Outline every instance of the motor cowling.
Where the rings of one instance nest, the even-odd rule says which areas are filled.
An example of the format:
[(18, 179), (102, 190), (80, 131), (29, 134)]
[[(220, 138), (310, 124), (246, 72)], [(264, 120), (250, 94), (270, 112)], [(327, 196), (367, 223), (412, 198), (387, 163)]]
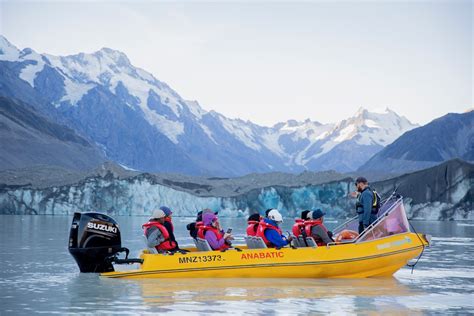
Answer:
[(97, 273), (114, 271), (112, 260), (118, 253), (125, 250), (121, 245), (121, 237), (119, 227), (116, 221), (112, 218), (104, 214), (92, 212), (88, 213), (81, 213), (75, 212), (73, 218), (70, 230), (69, 242), (68, 247), (70, 253), (74, 258), (78, 265), (81, 272), (97, 272)]

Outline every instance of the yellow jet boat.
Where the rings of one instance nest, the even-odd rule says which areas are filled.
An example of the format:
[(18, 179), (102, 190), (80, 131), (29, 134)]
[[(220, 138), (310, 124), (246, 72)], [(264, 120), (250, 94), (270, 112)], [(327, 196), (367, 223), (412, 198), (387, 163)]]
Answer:
[[(139, 259), (114, 260), (86, 267), (85, 263), (78, 259), (79, 255), (74, 256), (83, 272), (101, 272), (101, 277), (114, 278), (351, 278), (384, 277), (390, 276), (413, 259), (421, 255), (425, 247), (430, 245), (430, 236), (411, 231), (404, 208), (402, 199), (398, 198), (382, 208), (376, 221), (356, 238), (322, 246), (301, 245), (287, 248), (263, 248), (253, 249), (252, 244), (232, 248), (225, 251), (199, 251), (199, 248), (189, 248), (187, 253), (177, 253), (154, 254), (144, 249)], [(334, 232), (336, 236), (346, 230), (353, 230), (359, 224), (356, 217), (338, 227)], [(111, 261), (118, 263), (139, 263), (139, 268), (120, 271), (114, 271)], [(114, 225), (101, 228), (111, 236)], [(72, 242), (70, 237), (70, 252)], [(102, 220), (101, 224), (107, 225)], [(111, 248), (110, 253), (115, 252)]]

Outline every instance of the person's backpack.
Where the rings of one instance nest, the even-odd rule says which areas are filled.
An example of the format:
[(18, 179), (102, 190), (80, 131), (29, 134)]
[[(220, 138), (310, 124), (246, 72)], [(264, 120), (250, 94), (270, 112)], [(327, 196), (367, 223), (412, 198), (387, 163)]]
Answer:
[(373, 214), (377, 214), (379, 212), (381, 205), (381, 198), (377, 191), (373, 190), (372, 191), (374, 196), (373, 200), (372, 211)]

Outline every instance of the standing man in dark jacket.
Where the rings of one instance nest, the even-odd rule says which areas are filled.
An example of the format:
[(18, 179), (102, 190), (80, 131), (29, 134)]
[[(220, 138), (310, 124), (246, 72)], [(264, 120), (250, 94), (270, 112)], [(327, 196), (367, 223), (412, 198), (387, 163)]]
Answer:
[(367, 227), (375, 221), (377, 217), (376, 211), (374, 204), (374, 198), (375, 194), (373, 190), (369, 186), (367, 179), (363, 177), (358, 177), (355, 184), (358, 192), (356, 206), (356, 211), (359, 217), (359, 234), (363, 232)]

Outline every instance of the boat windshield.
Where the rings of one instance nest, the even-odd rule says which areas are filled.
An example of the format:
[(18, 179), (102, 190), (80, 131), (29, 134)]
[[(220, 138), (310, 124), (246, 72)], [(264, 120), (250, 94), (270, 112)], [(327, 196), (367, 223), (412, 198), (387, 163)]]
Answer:
[(369, 227), (357, 240), (357, 242), (367, 241), (381, 238), (397, 234), (405, 233), (410, 231), (409, 225), (405, 210), (403, 203), (403, 199), (399, 198), (396, 202)]
[[(352, 218), (346, 222), (334, 229), (333, 232), (336, 235), (341, 232), (341, 231), (346, 230), (358, 231), (359, 223), (358, 216), (354, 216), (356, 217)], [(378, 213), (377, 214), (377, 218), (379, 218), (392, 208), (397, 202), (400, 198), (396, 196), (392, 195), (387, 200), (383, 201)]]

